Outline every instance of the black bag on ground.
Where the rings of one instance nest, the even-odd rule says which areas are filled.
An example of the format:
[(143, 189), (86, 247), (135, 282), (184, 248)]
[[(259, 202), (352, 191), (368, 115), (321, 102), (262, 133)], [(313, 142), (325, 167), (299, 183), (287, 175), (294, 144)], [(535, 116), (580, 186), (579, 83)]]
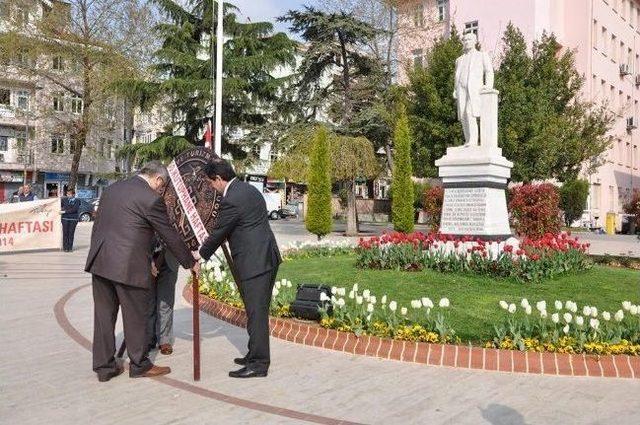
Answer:
[(298, 286), (295, 300), (290, 304), (291, 311), (294, 317), (310, 320), (320, 320), (321, 316), (318, 308), (328, 308), (328, 313), (332, 314), (332, 306), (330, 300), (321, 301), (321, 293), (325, 293), (328, 298), (331, 298), (331, 288), (327, 286), (315, 284), (303, 284)]

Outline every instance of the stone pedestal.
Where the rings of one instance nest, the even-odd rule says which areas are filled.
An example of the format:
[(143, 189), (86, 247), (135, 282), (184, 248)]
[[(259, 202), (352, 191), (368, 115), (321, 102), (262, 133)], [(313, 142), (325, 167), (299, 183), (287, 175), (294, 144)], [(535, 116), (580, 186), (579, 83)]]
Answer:
[[(511, 236), (508, 218), (505, 192), (513, 163), (502, 156), (501, 149), (494, 145), (487, 146), (464, 146), (447, 148), (447, 154), (435, 163), (439, 168), (439, 175), (443, 180), (444, 198), (440, 229), (441, 233), (453, 235), (466, 235), (505, 239)], [(490, 141), (485, 138), (485, 143)]]

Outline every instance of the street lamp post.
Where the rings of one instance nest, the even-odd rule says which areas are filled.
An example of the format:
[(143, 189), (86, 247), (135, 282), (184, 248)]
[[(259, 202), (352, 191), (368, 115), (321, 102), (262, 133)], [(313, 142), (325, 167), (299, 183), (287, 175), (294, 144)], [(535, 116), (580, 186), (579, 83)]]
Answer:
[(221, 156), (221, 138), (222, 116), (222, 90), (223, 86), (222, 82), (224, 33), (223, 30), (224, 4), (224, 0), (217, 0), (218, 6), (216, 36), (216, 74), (215, 107), (215, 127), (214, 152), (219, 156)]

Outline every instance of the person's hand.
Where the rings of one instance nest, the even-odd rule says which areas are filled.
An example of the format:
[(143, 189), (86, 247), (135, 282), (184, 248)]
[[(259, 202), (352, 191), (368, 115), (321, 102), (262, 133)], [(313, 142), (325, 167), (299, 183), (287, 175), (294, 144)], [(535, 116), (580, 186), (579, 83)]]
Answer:
[(194, 250), (196, 251), (192, 251), (192, 254), (195, 260), (197, 261), (201, 260), (201, 255), (200, 255), (198, 250)]
[(159, 272), (154, 261), (151, 261), (151, 273), (154, 278), (155, 278), (158, 276)]

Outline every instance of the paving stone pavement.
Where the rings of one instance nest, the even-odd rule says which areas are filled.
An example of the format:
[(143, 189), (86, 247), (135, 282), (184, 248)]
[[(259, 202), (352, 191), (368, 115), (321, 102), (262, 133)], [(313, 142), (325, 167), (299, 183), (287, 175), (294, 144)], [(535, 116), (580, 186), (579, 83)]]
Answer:
[[(125, 374), (107, 383), (99, 383), (91, 370), (91, 354), (84, 346), (92, 334), (92, 304), (89, 275), (82, 272), (88, 246), (89, 225), (79, 226), (75, 253), (49, 252), (0, 255), (0, 424), (290, 424), (309, 423), (305, 414), (319, 415), (314, 419), (317, 423), (414, 424), (637, 424), (640, 410), (640, 382), (636, 380), (536, 376), (451, 369), (354, 356), (272, 339), (272, 367), (267, 379), (236, 380), (227, 377), (227, 372), (235, 367), (231, 360), (245, 349), (247, 337), (245, 331), (205, 315), (201, 316), (202, 342), (202, 380), (196, 384), (192, 380), (191, 347), (191, 308), (179, 295), (176, 299), (175, 352), (170, 356), (158, 356), (155, 362), (172, 367), (171, 380), (129, 379)], [(276, 231), (280, 243), (292, 238)], [(57, 303), (60, 315), (56, 317), (54, 310)], [(63, 329), (65, 319), (71, 327)], [(176, 291), (181, 294), (182, 282)]]

